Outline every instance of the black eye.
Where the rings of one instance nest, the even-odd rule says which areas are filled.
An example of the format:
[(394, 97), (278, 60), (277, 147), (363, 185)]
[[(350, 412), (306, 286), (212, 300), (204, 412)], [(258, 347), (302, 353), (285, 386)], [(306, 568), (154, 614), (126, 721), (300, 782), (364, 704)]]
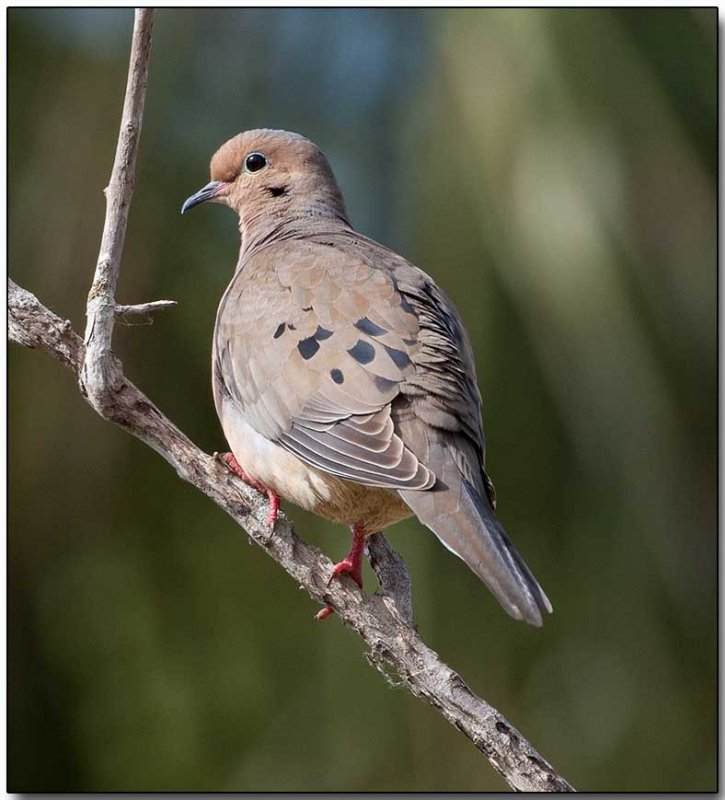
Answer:
[(245, 160), (245, 169), (249, 172), (256, 172), (263, 168), (267, 165), (267, 159), (263, 154), (255, 152), (248, 155)]

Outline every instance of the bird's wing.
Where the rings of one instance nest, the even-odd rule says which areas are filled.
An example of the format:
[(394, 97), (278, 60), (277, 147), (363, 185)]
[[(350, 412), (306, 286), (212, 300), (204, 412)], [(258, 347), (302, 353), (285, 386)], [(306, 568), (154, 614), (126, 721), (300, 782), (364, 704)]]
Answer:
[(255, 430), (321, 470), (362, 484), (393, 489), (421, 489), (430, 487), (436, 479), (396, 434), (391, 416), (391, 401), (398, 395), (400, 385), (412, 371), (417, 348), (418, 319), (388, 273), (320, 243), (278, 243), (257, 252), (242, 265), (220, 305), (215, 336), (216, 391), (226, 391)]
[(422, 522), (433, 530), (446, 547), (460, 557), (489, 588), (507, 612), (534, 625), (541, 625), (543, 614), (552, 611), (550, 602), (495, 516), (495, 496), (493, 485), (484, 469), (485, 449), (481, 417), (481, 398), (477, 385), (471, 345), (458, 313), (449, 298), (423, 273), (407, 265), (401, 265), (393, 272), (397, 285), (415, 311), (420, 323), (419, 350), (415, 358), (417, 368), (401, 388), (402, 400), (393, 406), (393, 417), (396, 429), (404, 442), (437, 477), (434, 489), (426, 492), (401, 490), (400, 494)]

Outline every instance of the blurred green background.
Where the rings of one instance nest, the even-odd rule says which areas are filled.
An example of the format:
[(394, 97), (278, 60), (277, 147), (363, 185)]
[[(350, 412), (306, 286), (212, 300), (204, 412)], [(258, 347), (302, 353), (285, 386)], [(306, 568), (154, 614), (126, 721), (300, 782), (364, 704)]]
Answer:
[[(208, 159), (222, 142), (242, 129), (263, 126), (298, 130), (320, 144), (331, 159), (356, 227), (406, 255), (433, 275), (457, 303), (474, 341), (499, 515), (554, 603), (555, 613), (539, 631), (510, 620), (468, 569), (414, 521), (389, 531), (412, 572), (417, 623), (426, 641), (512, 721), (579, 790), (714, 790), (716, 785), (717, 296), (716, 225), (716, 10), (249, 10), (159, 10), (136, 185), (118, 296), (120, 303), (172, 297), (180, 306), (157, 316), (153, 327), (117, 327), (115, 342), (128, 374), (207, 452), (225, 448), (210, 392), (210, 339), (217, 302), (231, 275), (239, 246), (235, 218), (227, 209), (205, 207), (182, 219), (180, 203), (208, 180)], [(154, 452), (98, 418), (82, 400), (71, 375), (38, 354), (12, 346), (9, 355), (9, 789), (13, 791), (233, 790), (501, 790), (505, 785), (473, 747), (439, 715), (403, 690), (390, 688), (365, 661), (362, 643), (336, 620), (314, 625), (315, 604), (212, 503), (178, 477)], [(9, 273), (82, 333), (85, 298), (94, 269), (125, 84), (132, 15), (130, 10), (9, 10)], [(299, 533), (338, 560), (348, 549), (348, 533), (289, 507)]]

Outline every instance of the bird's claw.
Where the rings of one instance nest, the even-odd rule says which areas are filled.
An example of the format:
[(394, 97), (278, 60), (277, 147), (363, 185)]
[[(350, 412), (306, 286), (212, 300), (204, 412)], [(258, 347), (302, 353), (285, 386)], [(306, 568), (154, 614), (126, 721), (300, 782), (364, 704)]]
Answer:
[(271, 490), (267, 488), (266, 493), (269, 504), (269, 507), (267, 515), (267, 522), (273, 532), (277, 524), (280, 502), (280, 498)]
[(219, 456), (229, 469), (246, 484), (253, 488), (258, 492), (266, 496), (269, 503), (269, 507), (266, 520), (273, 533), (278, 519), (280, 500), (278, 495), (264, 484), (248, 475), (232, 453), (230, 452)]
[(328, 587), (333, 579), (342, 575), (347, 574), (362, 588), (362, 580), (360, 572), (360, 565), (354, 564), (352, 559), (348, 556), (333, 566), (332, 572), (327, 582)]
[[(359, 559), (356, 561), (354, 555), (348, 555), (341, 561), (333, 565), (332, 573), (328, 579), (327, 584), (329, 586), (333, 579), (346, 574), (350, 576), (361, 589), (363, 588), (362, 575), (362, 565)], [(314, 621), (321, 621), (334, 614), (334, 609), (327, 605), (314, 616)]]

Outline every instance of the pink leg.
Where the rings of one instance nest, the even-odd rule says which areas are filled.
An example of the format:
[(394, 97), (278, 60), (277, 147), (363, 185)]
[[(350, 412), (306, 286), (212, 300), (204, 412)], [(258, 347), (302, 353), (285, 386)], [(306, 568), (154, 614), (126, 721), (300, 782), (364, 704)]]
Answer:
[(268, 523), (273, 530), (277, 522), (280, 500), (279, 496), (261, 482), (254, 479), (249, 476), (238, 462), (234, 455), (230, 452), (223, 455), (223, 460), (231, 470), (233, 472), (248, 485), (255, 489), (260, 493), (266, 495), (269, 503), (269, 509), (267, 517)]
[[(334, 565), (332, 573), (328, 583), (334, 578), (345, 574), (349, 574), (362, 590), (363, 583), (362, 578), (362, 561), (364, 552), (365, 529), (362, 522), (358, 522), (352, 528), (352, 532), (353, 536), (350, 551), (343, 560)], [(319, 621), (323, 620), (332, 615), (335, 610), (328, 606), (316, 614), (315, 620)]]

